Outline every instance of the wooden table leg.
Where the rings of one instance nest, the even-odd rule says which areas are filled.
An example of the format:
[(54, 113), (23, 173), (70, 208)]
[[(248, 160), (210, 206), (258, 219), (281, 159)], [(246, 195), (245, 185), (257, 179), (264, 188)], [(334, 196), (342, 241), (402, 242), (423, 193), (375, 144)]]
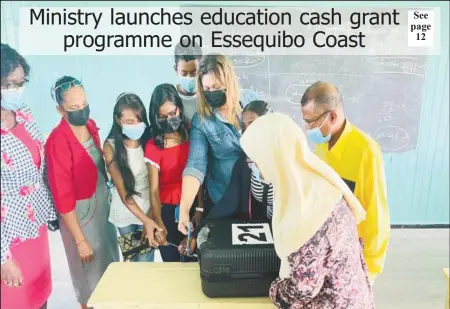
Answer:
[(450, 305), (450, 284), (449, 269), (447, 268), (443, 270), (447, 280), (446, 300), (445, 301), (445, 309), (449, 309)]

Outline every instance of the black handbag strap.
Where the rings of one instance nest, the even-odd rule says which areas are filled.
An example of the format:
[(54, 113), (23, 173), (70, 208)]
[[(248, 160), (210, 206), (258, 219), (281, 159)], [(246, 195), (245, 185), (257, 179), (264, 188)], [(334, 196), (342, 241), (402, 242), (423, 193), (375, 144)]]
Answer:
[[(146, 249), (150, 247), (148, 242), (146, 241), (142, 241), (142, 239), (140, 245), (134, 247), (127, 251), (123, 252), (122, 253), (123, 258), (126, 259), (130, 259), (134, 258), (134, 256), (138, 255), (141, 251)], [(142, 237), (142, 231), (134, 231), (136, 232), (132, 232), (131, 238), (133, 238), (130, 240), (132, 244), (133, 239), (138, 240)], [(124, 236), (124, 241), (128, 241), (127, 240)]]
[(125, 260), (125, 258), (131, 258), (135, 256), (133, 255), (136, 255), (141, 251), (145, 249), (149, 248), (149, 247), (148, 243), (145, 243), (133, 248), (127, 251), (122, 253), (122, 254)]

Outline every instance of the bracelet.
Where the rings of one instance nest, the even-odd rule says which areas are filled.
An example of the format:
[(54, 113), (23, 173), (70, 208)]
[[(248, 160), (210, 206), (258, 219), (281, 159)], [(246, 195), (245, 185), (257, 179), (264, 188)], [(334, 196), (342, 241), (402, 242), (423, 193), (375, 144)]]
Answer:
[(77, 242), (77, 247), (83, 243), (86, 239), (83, 239), (83, 240), (78, 243)]
[(204, 212), (204, 208), (202, 208), (196, 207), (195, 210), (199, 212)]

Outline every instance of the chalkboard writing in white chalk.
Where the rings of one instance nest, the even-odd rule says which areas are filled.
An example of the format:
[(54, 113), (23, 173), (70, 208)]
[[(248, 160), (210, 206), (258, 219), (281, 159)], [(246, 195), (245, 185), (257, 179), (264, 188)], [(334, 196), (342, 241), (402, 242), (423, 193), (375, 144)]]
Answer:
[[(367, 56), (349, 55), (345, 56), (335, 55), (243, 55), (231, 56), (241, 87), (255, 90), (263, 100), (268, 101), (276, 111), (287, 113), (300, 125), (301, 117), (301, 97), (308, 86), (319, 80), (332, 83), (338, 88), (343, 96), (345, 113), (351, 122), (374, 138), (378, 142), (385, 153), (405, 152), (414, 149), (417, 143), (423, 90), (428, 56), (411, 54), (407, 56), (381, 56), (373, 55), (369, 47), (380, 45), (394, 47), (406, 37), (402, 27), (367, 26), (368, 44), (369, 48)], [(329, 32), (347, 31), (348, 25), (345, 21), (340, 25), (324, 26), (322, 30)], [(311, 37), (318, 27), (301, 27), (298, 31), (307, 37)], [(298, 7), (292, 13), (320, 11), (320, 8), (308, 7)], [(408, 8), (397, 9), (401, 14), (400, 19), (406, 23)], [(383, 11), (383, 8), (372, 8), (372, 11)]]
[[(345, 56), (325, 51), (321, 54), (317, 53), (305, 55), (279, 55), (255, 54), (229, 56), (235, 68), (241, 88), (253, 89), (277, 111), (289, 114), (297, 123), (301, 124), (301, 98), (308, 86), (319, 80), (332, 83), (339, 89), (343, 97), (346, 116), (351, 122), (374, 138), (380, 145), (384, 153), (406, 152), (415, 148), (417, 144), (423, 90), (427, 64), (427, 56), (419, 55), (406, 49), (407, 55), (394, 55), (393, 50), (407, 41), (407, 28), (399, 26), (365, 25), (363, 30), (367, 37), (367, 51), (364, 56), (349, 54)], [(352, 31), (347, 18), (343, 18), (342, 23), (319, 26), (300, 26), (296, 28), (298, 33), (311, 40), (315, 32), (319, 30), (333, 34), (342, 33), (346, 34)], [(292, 16), (297, 17), (304, 13), (329, 11), (330, 8), (308, 6), (308, 7), (285, 8)], [(260, 31), (251, 26), (227, 26), (227, 33), (240, 34), (256, 33)], [(408, 13), (409, 8), (398, 8), (399, 15), (398, 21), (402, 24), (407, 24)], [(348, 17), (355, 9), (340, 7), (335, 9)], [(370, 7), (370, 12), (386, 12), (384, 7)], [(209, 28), (194, 30), (206, 33)], [(193, 5), (188, 7), (180, 10), (192, 10)], [(385, 51), (382, 56), (376, 52), (380, 50)], [(186, 26), (185, 31), (195, 31)]]
[(417, 142), (424, 80), (427, 64), (425, 56), (279, 56), (230, 56), (235, 67), (241, 87), (253, 89), (277, 111), (289, 114), (299, 125), (302, 117), (300, 101), (305, 90), (316, 81), (320, 80), (333, 83), (343, 95), (345, 114), (351, 122), (374, 138), (378, 142), (385, 153), (404, 152), (415, 148)]

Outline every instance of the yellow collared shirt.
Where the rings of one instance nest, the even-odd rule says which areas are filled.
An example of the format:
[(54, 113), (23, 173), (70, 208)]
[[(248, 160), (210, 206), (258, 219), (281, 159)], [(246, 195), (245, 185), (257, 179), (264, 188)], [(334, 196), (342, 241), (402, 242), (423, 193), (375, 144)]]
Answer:
[(390, 237), (390, 219), (388, 206), (383, 157), (380, 147), (371, 137), (357, 128), (346, 119), (346, 124), (343, 132), (339, 139), (330, 151), (327, 144), (317, 145), (315, 153), (323, 160), (333, 168), (348, 185), (367, 212), (365, 221), (361, 222), (358, 227), (359, 236), (364, 240), (364, 256), (369, 272), (369, 276), (372, 283), (376, 276), (381, 273), (384, 267), (386, 252)]

